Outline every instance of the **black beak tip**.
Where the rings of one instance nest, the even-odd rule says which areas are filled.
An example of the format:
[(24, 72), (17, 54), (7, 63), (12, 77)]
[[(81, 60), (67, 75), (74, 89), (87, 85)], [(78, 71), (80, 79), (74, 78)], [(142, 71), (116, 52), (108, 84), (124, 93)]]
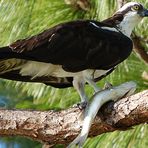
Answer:
[(145, 16), (148, 17), (148, 10), (145, 11)]
[(144, 13), (144, 17), (148, 17), (148, 10), (145, 10)]

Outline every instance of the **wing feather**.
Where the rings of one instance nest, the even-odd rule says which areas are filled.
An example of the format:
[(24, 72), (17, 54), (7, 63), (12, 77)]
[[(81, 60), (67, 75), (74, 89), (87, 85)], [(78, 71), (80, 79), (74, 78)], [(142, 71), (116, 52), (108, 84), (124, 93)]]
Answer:
[(13, 59), (1, 60), (0, 63), (0, 74), (5, 73), (10, 71), (19, 69), (20, 67), (20, 66), (24, 65), (27, 61), (26, 60), (11, 58)]
[(59, 88), (71, 87), (72, 86), (72, 82), (73, 78), (66, 78), (65, 76), (65, 78), (49, 76), (44, 75), (42, 76), (36, 77), (32, 79), (32, 75), (22, 75), (21, 72), (22, 67), (30, 61), (26, 60), (18, 59), (12, 58), (14, 59), (1, 60), (0, 63), (0, 77), (6, 79), (19, 81), (26, 82), (35, 82), (44, 83), (44, 84)]
[(105, 24), (94, 21), (86, 20), (88, 21), (75, 21), (62, 24), (56, 26), (47, 30), (40, 34), (27, 39), (17, 41), (9, 46), (14, 54), (15, 51), (17, 53), (10, 56), (12, 57), (34, 61), (49, 63), (61, 65), (65, 71), (74, 72), (81, 71), (87, 69), (109, 69), (115, 66), (127, 58), (130, 54), (132, 50), (132, 43), (131, 39), (130, 39), (120, 32), (116, 32), (111, 30), (105, 29), (102, 27), (109, 27)]

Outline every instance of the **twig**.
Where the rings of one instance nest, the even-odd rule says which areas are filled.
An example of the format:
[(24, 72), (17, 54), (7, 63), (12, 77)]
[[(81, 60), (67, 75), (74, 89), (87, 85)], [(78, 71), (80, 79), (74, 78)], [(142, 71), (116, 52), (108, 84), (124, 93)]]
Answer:
[(78, 9), (86, 11), (89, 11), (91, 6), (90, 2), (88, 1), (90, 0), (64, 0), (67, 5), (70, 5), (75, 8)]
[(139, 37), (135, 34), (134, 34), (132, 38), (134, 45), (134, 46), (133, 50), (137, 53), (142, 60), (144, 60), (145, 63), (148, 64), (148, 54), (145, 49), (143, 45), (142, 44), (141, 38)]
[(124, 5), (125, 1), (126, 0), (117, 0), (117, 7), (118, 9), (122, 7)]

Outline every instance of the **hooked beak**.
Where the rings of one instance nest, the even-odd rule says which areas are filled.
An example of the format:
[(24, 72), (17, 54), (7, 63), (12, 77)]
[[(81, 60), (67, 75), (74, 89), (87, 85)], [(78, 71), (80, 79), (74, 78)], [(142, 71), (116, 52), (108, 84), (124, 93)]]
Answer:
[(148, 17), (148, 10), (146, 9), (142, 9), (144, 10), (140, 12), (140, 16), (143, 17)]

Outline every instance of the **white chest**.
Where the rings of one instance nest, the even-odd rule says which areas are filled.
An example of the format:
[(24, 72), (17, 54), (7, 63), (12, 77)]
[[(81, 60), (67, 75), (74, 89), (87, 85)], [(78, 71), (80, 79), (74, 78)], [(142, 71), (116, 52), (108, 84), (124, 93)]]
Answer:
[(136, 13), (130, 13), (126, 15), (123, 20), (118, 26), (121, 32), (127, 36), (130, 37), (132, 32), (134, 28), (137, 24), (137, 23), (141, 21), (142, 18), (140, 16), (136, 15), (134, 14)]

